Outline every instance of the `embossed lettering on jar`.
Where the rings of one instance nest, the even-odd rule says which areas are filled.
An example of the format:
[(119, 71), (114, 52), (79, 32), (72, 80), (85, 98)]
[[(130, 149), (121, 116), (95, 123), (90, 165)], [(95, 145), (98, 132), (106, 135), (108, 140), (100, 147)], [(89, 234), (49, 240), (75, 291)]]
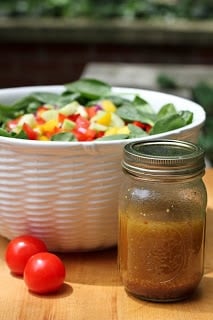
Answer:
[(123, 163), (124, 177), (119, 199), (119, 239), (118, 243), (119, 255), (119, 266), (123, 283), (127, 291), (143, 299), (157, 301), (174, 301), (187, 298), (194, 292), (201, 280), (203, 273), (205, 228), (206, 190), (202, 180), (205, 168), (204, 164), (203, 151), (196, 145), (180, 141), (166, 140), (141, 143), (130, 143), (125, 147)]

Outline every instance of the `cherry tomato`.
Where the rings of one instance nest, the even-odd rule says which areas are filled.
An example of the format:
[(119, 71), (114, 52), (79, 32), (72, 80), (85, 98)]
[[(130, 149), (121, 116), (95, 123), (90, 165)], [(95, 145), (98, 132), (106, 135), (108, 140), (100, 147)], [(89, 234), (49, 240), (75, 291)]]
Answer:
[(15, 238), (9, 242), (8, 247), (7, 245), (5, 256), (6, 262), (12, 273), (19, 275), (23, 275), (24, 269), (29, 258), (33, 255), (39, 252), (47, 251), (47, 247), (43, 241), (37, 238), (30, 235), (24, 235)]
[(65, 277), (65, 268), (63, 263), (57, 255), (47, 252), (42, 252), (34, 255), (29, 259), (26, 265), (24, 272), (24, 280), (29, 290), (35, 293), (42, 294), (51, 293), (57, 291), (62, 285), (64, 281)]

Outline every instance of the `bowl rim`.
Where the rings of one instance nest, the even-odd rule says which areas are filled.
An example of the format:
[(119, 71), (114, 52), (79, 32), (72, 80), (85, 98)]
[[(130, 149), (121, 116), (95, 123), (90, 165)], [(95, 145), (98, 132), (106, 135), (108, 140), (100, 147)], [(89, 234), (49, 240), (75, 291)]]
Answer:
[[(202, 127), (206, 119), (206, 113), (202, 106), (195, 102), (187, 98), (181, 97), (177, 95), (154, 90), (148, 89), (144, 89), (125, 87), (113, 86), (112, 91), (117, 94), (131, 96), (137, 94), (146, 99), (145, 96), (155, 95), (161, 97), (169, 103), (169, 99), (174, 100), (170, 102), (175, 104), (174, 99), (180, 103), (186, 103), (193, 107), (195, 111), (199, 112), (199, 116), (192, 123), (180, 128), (153, 135), (142, 137), (141, 138), (123, 139), (100, 141), (96, 140), (90, 141), (48, 141), (32, 140), (15, 138), (0, 136), (0, 142), (18, 146), (22, 147), (26, 146), (32, 146), (36, 148), (53, 148), (57, 147), (60, 148), (76, 146), (88, 147), (95, 146), (104, 146), (121, 144), (125, 144), (136, 141), (140, 140), (141, 141), (149, 140), (149, 137), (156, 139), (168, 137), (168, 135), (176, 134), (176, 135), (197, 127), (197, 128)], [(65, 89), (64, 85), (44, 85), (26, 86), (6, 88), (0, 89), (0, 99), (1, 101), (1, 96), (5, 96), (18, 93), (23, 97), (33, 92), (48, 92), (48, 91), (60, 93)]]

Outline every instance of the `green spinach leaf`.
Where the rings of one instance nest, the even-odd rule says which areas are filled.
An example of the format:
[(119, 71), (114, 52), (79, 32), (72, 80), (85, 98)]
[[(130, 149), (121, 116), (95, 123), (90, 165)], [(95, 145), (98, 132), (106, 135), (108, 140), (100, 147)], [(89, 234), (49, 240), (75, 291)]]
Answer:
[(132, 124), (128, 124), (128, 127), (130, 131), (129, 138), (133, 138), (144, 137), (148, 135), (144, 130)]
[(0, 128), (0, 136), (13, 138), (26, 139), (27, 139), (27, 136), (24, 131), (21, 130), (18, 134), (17, 134), (13, 132), (9, 132), (2, 128)]
[(157, 119), (159, 119), (171, 114), (176, 114), (177, 112), (175, 107), (174, 104), (170, 103), (163, 105), (160, 109), (157, 114)]
[(158, 120), (156, 122), (152, 128), (150, 132), (150, 135), (157, 134), (173, 130), (185, 126), (185, 120), (178, 114), (173, 114), (162, 117)]
[(192, 123), (193, 118), (193, 114), (192, 112), (187, 110), (182, 110), (184, 111), (180, 111), (179, 114), (184, 120), (185, 121), (185, 125)]
[(149, 124), (152, 126), (154, 123), (155, 119), (155, 115), (150, 113), (142, 112), (139, 106), (139, 109), (131, 104), (129, 103), (130, 104), (126, 104), (118, 108), (116, 113), (123, 119), (127, 121), (140, 121), (140, 122)]
[(111, 86), (108, 84), (104, 82), (94, 79), (89, 79), (85, 78), (65, 85), (66, 89), (70, 91), (71, 92), (79, 93), (84, 97), (90, 99), (96, 99), (100, 97), (108, 96), (110, 94), (111, 90)]

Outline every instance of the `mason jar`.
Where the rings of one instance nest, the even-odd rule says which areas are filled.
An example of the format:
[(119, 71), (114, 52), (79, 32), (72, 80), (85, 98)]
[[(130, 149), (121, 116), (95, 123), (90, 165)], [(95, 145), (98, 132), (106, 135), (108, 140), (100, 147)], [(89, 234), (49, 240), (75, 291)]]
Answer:
[(194, 292), (201, 280), (203, 274), (204, 260), (205, 222), (207, 198), (205, 186), (202, 180), (205, 171), (204, 152), (199, 146), (188, 142), (173, 140), (156, 140), (154, 141), (128, 143), (125, 147), (122, 164), (124, 174), (121, 189), (119, 203), (119, 223), (118, 256), (119, 268), (123, 284), (127, 292), (139, 298), (154, 301), (177, 301), (187, 298)]

